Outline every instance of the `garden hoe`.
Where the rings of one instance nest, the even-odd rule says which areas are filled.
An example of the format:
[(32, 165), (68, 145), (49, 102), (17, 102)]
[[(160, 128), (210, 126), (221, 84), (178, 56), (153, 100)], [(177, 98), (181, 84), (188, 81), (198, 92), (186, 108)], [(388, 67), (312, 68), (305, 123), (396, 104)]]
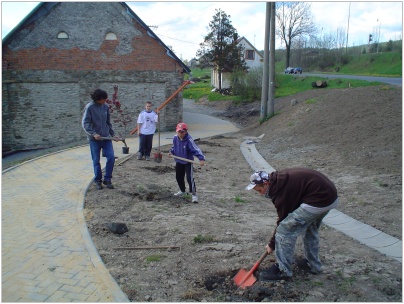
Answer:
[(154, 155), (154, 161), (158, 162), (156, 163), (161, 163), (162, 159), (162, 156), (160, 144), (160, 114), (158, 114), (158, 150)]
[(247, 272), (246, 270), (242, 269), (240, 270), (234, 278), (234, 281), (237, 286), (243, 288), (253, 285), (256, 281), (257, 279), (252, 274), (256, 271), (260, 264), (265, 258), (268, 254), (266, 250), (265, 252), (260, 258), (254, 265), (251, 270)]

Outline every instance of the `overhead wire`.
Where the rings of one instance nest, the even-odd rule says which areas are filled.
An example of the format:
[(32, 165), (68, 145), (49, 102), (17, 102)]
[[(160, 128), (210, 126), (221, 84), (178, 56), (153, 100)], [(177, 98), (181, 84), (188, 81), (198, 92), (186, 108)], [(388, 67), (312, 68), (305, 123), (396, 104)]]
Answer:
[(160, 34), (157, 36), (161, 36), (169, 39), (175, 40), (186, 43), (194, 44), (199, 45), (198, 43), (186, 41), (170, 37)]
[[(191, 16), (189, 17), (183, 17), (179, 18), (169, 21), (163, 23), (158, 25), (158, 27), (162, 27), (182, 22), (182, 25), (185, 25), (193, 21), (193, 16), (197, 13), (201, 13), (207, 10), (212, 6), (213, 6), (217, 3), (214, 3), (202, 9), (194, 11), (195, 12), (190, 13)], [(157, 35), (163, 37), (170, 39), (186, 43), (198, 45), (200, 44), (198, 43), (187, 41), (182, 40), (170, 37), (160, 34)], [(184, 23), (183, 24), (184, 21), (189, 21)]]

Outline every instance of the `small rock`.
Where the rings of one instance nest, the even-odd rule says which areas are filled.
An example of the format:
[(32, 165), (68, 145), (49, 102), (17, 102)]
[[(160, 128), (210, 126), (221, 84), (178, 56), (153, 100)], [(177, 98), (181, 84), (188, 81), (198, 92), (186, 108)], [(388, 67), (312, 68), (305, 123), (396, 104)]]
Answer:
[(318, 291), (310, 291), (309, 293), (310, 295), (315, 297), (318, 298), (324, 298), (324, 294)]
[(124, 234), (124, 233), (129, 231), (125, 223), (120, 223), (112, 222), (107, 224), (108, 229), (113, 233), (118, 234)]

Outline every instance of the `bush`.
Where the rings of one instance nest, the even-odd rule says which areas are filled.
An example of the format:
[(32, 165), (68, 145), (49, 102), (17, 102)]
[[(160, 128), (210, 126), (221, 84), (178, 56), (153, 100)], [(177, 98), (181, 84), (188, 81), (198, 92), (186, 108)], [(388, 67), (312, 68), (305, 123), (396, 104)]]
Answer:
[(231, 82), (233, 96), (234, 95), (240, 96), (243, 100), (253, 101), (261, 98), (262, 84), (262, 77), (263, 67), (257, 68), (252, 68), (248, 73), (243, 70), (236, 70), (232, 73), (230, 78)]
[(233, 94), (236, 95), (240, 96), (243, 98), (247, 98), (248, 96), (247, 88), (245, 79), (246, 77), (246, 73), (244, 70), (238, 69), (234, 71), (233, 72), (230, 77), (231, 85)]
[(252, 101), (261, 99), (262, 88), (262, 84), (263, 68), (261, 67), (256, 67), (258, 68), (254, 68), (250, 69), (250, 70), (246, 76), (246, 81), (249, 93), (249, 99)]

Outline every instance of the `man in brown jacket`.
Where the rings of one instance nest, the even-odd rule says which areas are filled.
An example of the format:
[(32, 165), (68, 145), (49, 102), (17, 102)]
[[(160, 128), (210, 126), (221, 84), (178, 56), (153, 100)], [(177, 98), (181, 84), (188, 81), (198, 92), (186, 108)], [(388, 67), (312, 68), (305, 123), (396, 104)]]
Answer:
[(319, 241), (318, 230), (323, 219), (330, 210), (338, 206), (337, 188), (324, 174), (314, 170), (302, 168), (292, 168), (273, 172), (269, 174), (264, 171), (256, 171), (250, 178), (250, 184), (245, 188), (249, 190), (253, 189), (271, 199), (277, 211), (278, 216), (276, 228), (269, 242), (265, 247), (268, 253), (275, 251), (276, 261), (269, 269), (260, 273), (260, 281), (288, 279), (292, 276), (292, 264), (294, 260), (294, 253), (296, 240), (299, 235), (303, 236), (305, 258), (296, 260), (296, 264), (307, 271), (314, 274), (318, 273), (321, 268), (321, 262), (319, 256)]

